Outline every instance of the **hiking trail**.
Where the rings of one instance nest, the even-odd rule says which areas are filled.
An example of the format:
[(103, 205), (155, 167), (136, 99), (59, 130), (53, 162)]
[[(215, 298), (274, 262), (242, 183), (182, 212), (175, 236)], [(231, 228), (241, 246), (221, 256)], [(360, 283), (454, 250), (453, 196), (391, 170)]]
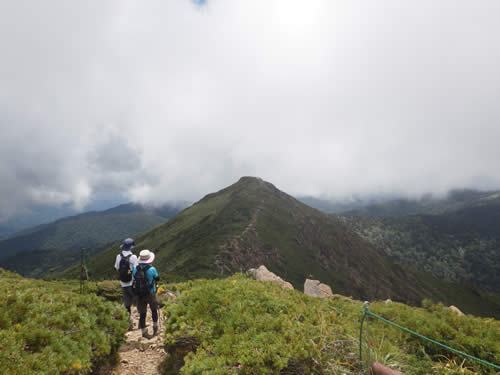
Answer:
[[(160, 366), (167, 356), (164, 350), (164, 318), (160, 309), (159, 318), (159, 331), (158, 335), (150, 339), (142, 338), (141, 328), (138, 328), (139, 315), (136, 306), (132, 306), (132, 317), (134, 325), (134, 330), (126, 332), (126, 342), (121, 345), (119, 352), (120, 357), (119, 364), (116, 368), (102, 375), (161, 375)], [(151, 312), (148, 306), (148, 312), (146, 322), (149, 334), (152, 335), (153, 325), (151, 317)]]

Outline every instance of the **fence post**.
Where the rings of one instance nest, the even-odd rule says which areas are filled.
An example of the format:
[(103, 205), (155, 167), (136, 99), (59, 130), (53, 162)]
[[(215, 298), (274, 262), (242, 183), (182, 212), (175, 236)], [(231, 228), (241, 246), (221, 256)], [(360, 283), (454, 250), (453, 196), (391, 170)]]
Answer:
[[(367, 351), (368, 365), (370, 365), (371, 359), (370, 347), (369, 336), (369, 317), (367, 314), (366, 321), (366, 333), (367, 347)], [(364, 305), (365, 311), (369, 311), (369, 302), (365, 300)]]
[[(82, 294), (86, 293), (86, 284), (89, 280), (87, 264), (86, 253), (86, 249), (82, 247), (81, 249), (81, 253), (80, 278), (80, 294)], [(85, 279), (84, 276), (84, 271), (85, 273)]]

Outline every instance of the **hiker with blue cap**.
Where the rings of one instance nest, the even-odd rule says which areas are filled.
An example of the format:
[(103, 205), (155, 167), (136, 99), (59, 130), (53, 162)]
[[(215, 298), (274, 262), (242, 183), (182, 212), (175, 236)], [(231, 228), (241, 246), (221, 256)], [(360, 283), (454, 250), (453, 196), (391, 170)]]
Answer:
[(132, 273), (134, 268), (138, 263), (137, 256), (132, 253), (135, 243), (131, 237), (124, 240), (120, 246), (121, 252), (116, 256), (115, 267), (116, 271), (119, 273), (120, 283), (122, 290), (123, 303), (128, 312), (129, 330), (133, 329), (133, 325), (131, 317), (131, 307), (134, 296), (132, 285), (133, 285), (133, 277)]

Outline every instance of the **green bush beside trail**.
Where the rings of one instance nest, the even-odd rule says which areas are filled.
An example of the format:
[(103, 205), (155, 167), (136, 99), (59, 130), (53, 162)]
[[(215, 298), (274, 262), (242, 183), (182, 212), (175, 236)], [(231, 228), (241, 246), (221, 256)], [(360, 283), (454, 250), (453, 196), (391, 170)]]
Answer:
[(88, 282), (87, 285), (88, 291), (104, 298), (107, 300), (120, 303), (122, 302), (122, 289), (118, 280), (103, 280), (105, 281), (92, 282)]
[[(168, 353), (165, 374), (209, 374), (359, 374), (359, 330), (363, 307), (361, 302), (340, 296), (328, 299), (313, 298), (295, 290), (287, 290), (272, 282), (256, 282), (239, 274), (224, 280), (197, 280), (169, 286), (179, 292), (177, 300), (166, 305), (164, 312), (167, 318), (165, 343)], [(496, 364), (500, 363), (500, 322), (492, 319), (484, 319), (468, 316), (459, 317), (446, 307), (425, 302), (425, 308), (414, 308), (398, 303), (374, 303), (370, 310), (395, 322), (456, 348)], [(371, 358), (407, 374), (497, 374), (494, 370), (458, 356), (374, 319), (370, 319), (370, 332)]]
[(116, 359), (117, 349), (124, 340), (124, 334), (128, 327), (124, 309), (93, 294), (81, 295), (73, 292), (74, 286), (59, 282), (49, 282), (26, 279), (0, 269), (0, 304), (2, 308), (0, 312), (0, 373), (13, 375), (30, 374), (88, 374), (99, 365)]

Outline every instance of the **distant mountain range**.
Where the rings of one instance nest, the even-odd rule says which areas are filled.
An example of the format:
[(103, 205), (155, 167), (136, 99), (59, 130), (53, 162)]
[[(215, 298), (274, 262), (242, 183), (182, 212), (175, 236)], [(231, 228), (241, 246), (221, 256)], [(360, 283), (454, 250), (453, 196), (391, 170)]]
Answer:
[(137, 204), (125, 204), (103, 211), (94, 211), (59, 219), (54, 222), (33, 227), (11, 235), (6, 239), (0, 241), (0, 266), (18, 272), (26, 276), (39, 276), (51, 268), (59, 269), (63, 266), (69, 266), (72, 260), (76, 261), (79, 255), (75, 257), (75, 250), (85, 247), (92, 252), (107, 244), (142, 232), (166, 221), (180, 211), (182, 207), (167, 205), (156, 207), (147, 207)]
[(496, 191), (490, 191), (486, 192), (467, 189), (458, 189), (450, 191), (445, 197), (438, 198), (428, 194), (419, 199), (386, 199), (370, 203), (368, 202), (345, 210), (327, 213), (339, 213), (349, 216), (367, 216), (390, 217), (397, 217), (413, 215), (435, 215), (456, 212), (462, 209), (474, 207), (480, 207), (496, 205), (500, 204), (500, 192)]
[[(427, 271), (442, 279), (473, 284), (495, 291), (500, 291), (500, 192), (481, 193), (477, 192), (465, 192), (452, 199), (426, 203), (418, 208), (416, 203), (411, 211), (420, 213), (401, 217), (402, 206), (398, 201), (350, 212), (353, 216), (344, 216), (340, 219), (350, 228), (375, 245), (383, 249), (388, 254), (403, 262)], [(394, 213), (396, 217), (390, 217), (387, 213)], [(411, 206), (405, 203), (405, 209)], [(364, 216), (370, 213), (374, 216)]]
[[(71, 204), (51, 205), (38, 204), (30, 207), (24, 212), (22, 212), (8, 218), (4, 218), (0, 215), (0, 230), (0, 240), (14, 234), (17, 232), (43, 224), (47, 224), (59, 219), (79, 214)], [(129, 203), (121, 195), (114, 193), (98, 193), (93, 199), (85, 208), (85, 212), (92, 211), (102, 211), (124, 204)]]
[[(339, 214), (345, 212), (363, 208), (369, 205), (375, 204), (380, 201), (378, 197), (377, 199), (372, 197), (364, 198), (359, 197), (350, 199), (346, 199), (334, 200), (319, 198), (310, 196), (298, 196), (297, 199), (303, 203), (309, 206), (317, 209), (323, 212), (330, 214)], [(386, 201), (386, 199), (381, 201)]]
[[(314, 278), (331, 285), (335, 292), (361, 299), (391, 299), (417, 305), (425, 298), (429, 298), (460, 306), (464, 311), (473, 313), (500, 316), (500, 302), (494, 296), (469, 287), (440, 281), (426, 274), (403, 265), (346, 227), (341, 219), (323, 213), (304, 204), (261, 179), (250, 177), (244, 177), (234, 184), (216, 193), (208, 195), (170, 220), (136, 237), (137, 250), (147, 248), (156, 253), (155, 265), (165, 280), (174, 281), (198, 278), (217, 278), (264, 264), (272, 271), (302, 290), (305, 278)], [(90, 259), (89, 266), (93, 278), (102, 279), (113, 277), (110, 268), (119, 250), (118, 242)], [(66, 278), (78, 276), (78, 268), (74, 267), (65, 273)]]

